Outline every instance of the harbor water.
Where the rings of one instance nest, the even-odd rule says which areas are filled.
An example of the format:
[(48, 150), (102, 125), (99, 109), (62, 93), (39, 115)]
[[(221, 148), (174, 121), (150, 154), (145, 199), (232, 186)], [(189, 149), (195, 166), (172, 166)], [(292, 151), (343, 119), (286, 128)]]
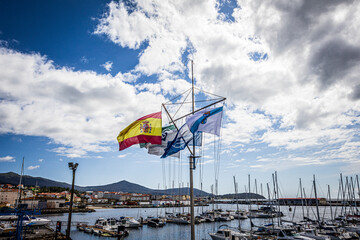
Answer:
[[(141, 217), (145, 218), (149, 216), (164, 216), (165, 212), (187, 212), (189, 208), (118, 208), (114, 209), (96, 209), (96, 212), (86, 213), (72, 213), (72, 222), (85, 222), (89, 225), (93, 225), (98, 218), (115, 218), (119, 219), (122, 216), (128, 216), (137, 219)], [(160, 240), (179, 240), (190, 239), (190, 225), (180, 225), (169, 223), (162, 228), (153, 228), (146, 225), (138, 229), (128, 229), (129, 235), (124, 239), (131, 240), (139, 239)], [(208, 233), (216, 232), (219, 226), (224, 224), (236, 228), (239, 226), (239, 220), (235, 219), (227, 222), (220, 222), (202, 223), (195, 226), (196, 239), (211, 239)], [(281, 210), (285, 215), (282, 219), (297, 221), (301, 220), (303, 216), (302, 206), (281, 206)], [(75, 240), (87, 240), (104, 239), (104, 237), (97, 236), (78, 231), (74, 225), (71, 229), (71, 237)], [(252, 218), (251, 220), (255, 226), (274, 223), (277, 224), (279, 220), (277, 218), (271, 219), (266, 219)], [(42, 215), (46, 218), (49, 219), (53, 222), (60, 221), (66, 222), (68, 218), (68, 214), (59, 214), (57, 215)], [(304, 207), (304, 214), (312, 219), (316, 219), (316, 207)], [(330, 218), (330, 207), (319, 207), (320, 211), (320, 217)], [(236, 210), (237, 208), (236, 204), (219, 204), (217, 207), (223, 210)], [(204, 211), (213, 209), (212, 205), (204, 207), (195, 207), (195, 215), (197, 215)], [(240, 226), (244, 229), (250, 229), (250, 219), (243, 220), (240, 220)], [(239, 205), (239, 209), (244, 210), (248, 210), (250, 205)], [(62, 231), (64, 234), (66, 230), (66, 224), (63, 224)], [(336, 211), (338, 216), (340, 213), (340, 206)], [(256, 209), (259, 207), (254, 205), (253, 204), (252, 209)], [(335, 207), (333, 207), (333, 212), (335, 212)]]

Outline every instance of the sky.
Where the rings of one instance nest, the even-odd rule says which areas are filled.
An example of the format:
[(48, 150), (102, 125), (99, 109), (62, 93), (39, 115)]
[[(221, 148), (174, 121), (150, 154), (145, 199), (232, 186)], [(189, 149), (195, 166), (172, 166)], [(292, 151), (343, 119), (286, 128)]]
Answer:
[[(67, 162), (79, 162), (75, 183), (81, 186), (101, 185), (125, 180), (151, 188), (166, 188), (189, 185), (188, 154), (184, 149), (181, 158), (160, 159), (135, 146), (119, 152), (116, 138), (120, 131), (135, 120), (150, 113), (161, 111), (161, 104), (191, 88), (191, 59), (194, 63), (194, 79), (197, 88), (225, 97), (223, 124), (220, 137), (204, 135), (204, 146), (197, 150), (200, 156), (194, 175), (195, 187), (209, 192), (218, 178), (218, 194), (234, 192), (233, 179), (234, 175), (241, 191), (245, 191), (249, 173), (251, 177), (251, 191), (255, 192), (255, 178), (260, 192), (260, 183), (266, 196), (266, 184), (272, 182), (272, 175), (276, 170), (282, 196), (298, 196), (299, 178), (310, 197), (314, 174), (322, 196), (327, 195), (327, 184), (331, 186), (332, 195), (337, 194), (339, 174), (354, 178), (360, 172), (360, 101), (360, 2), (328, 0), (265, 1), (221, 0), (172, 1), (150, 0), (118, 1), (52, 1), (38, 0), (34, 1), (0, 0), (0, 172), (20, 172), (22, 159), (25, 158), (25, 174), (70, 183), (72, 178)], [(207, 93), (197, 92), (196, 99), (210, 97)], [(189, 111), (191, 106), (187, 105), (181, 109), (178, 116)], [(163, 110), (163, 125), (169, 123)]]

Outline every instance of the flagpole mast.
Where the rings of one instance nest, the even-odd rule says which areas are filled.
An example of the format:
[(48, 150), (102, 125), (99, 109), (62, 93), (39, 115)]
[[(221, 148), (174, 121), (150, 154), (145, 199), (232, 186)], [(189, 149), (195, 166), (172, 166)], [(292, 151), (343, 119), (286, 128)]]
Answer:
[[(195, 133), (193, 133), (193, 150), (191, 155), (189, 159), (190, 159), (190, 185), (190, 195), (191, 215), (191, 240), (195, 240), (195, 229), (194, 202), (194, 198), (193, 179), (193, 171), (195, 168)], [(194, 114), (195, 110), (195, 103), (194, 86), (193, 67), (193, 60), (191, 60), (192, 81), (192, 114)]]

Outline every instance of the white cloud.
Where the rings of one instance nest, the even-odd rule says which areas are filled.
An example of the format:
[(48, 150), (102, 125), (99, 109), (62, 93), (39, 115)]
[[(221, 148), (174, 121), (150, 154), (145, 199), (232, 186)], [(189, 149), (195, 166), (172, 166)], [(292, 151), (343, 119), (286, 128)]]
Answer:
[(6, 156), (4, 157), (0, 157), (0, 162), (15, 162), (16, 161), (15, 157), (10, 156)]
[[(319, 155), (316, 160), (309, 158), (310, 151), (296, 151), (312, 148), (334, 150), (321, 153), (330, 160), (334, 154), (344, 160), (347, 155), (359, 160), (359, 156), (353, 149), (359, 150), (358, 146), (348, 148), (348, 143), (360, 141), (356, 135), (359, 122), (360, 100), (360, 86), (358, 82), (360, 57), (360, 32), (355, 24), (360, 21), (360, 2), (297, 1), (290, 3), (282, 1), (239, 1), (232, 14), (234, 21), (223, 21), (224, 15), (219, 13), (217, 1), (198, 1), (190, 6), (184, 2), (154, 0), (150, 2), (138, 0), (135, 9), (128, 11), (124, 4), (111, 2), (108, 15), (101, 20), (96, 33), (105, 34), (114, 42), (122, 46), (136, 49), (146, 42), (135, 70), (145, 75), (158, 74), (160, 79), (165, 75), (170, 79), (176, 79), (178, 71), (186, 73), (181, 63), (186, 52), (195, 62), (194, 71), (197, 85), (215, 93), (226, 96), (228, 105), (225, 113), (229, 120), (224, 125), (222, 136), (225, 150), (248, 144), (262, 144), (273, 149), (283, 149), (287, 151), (280, 161), (288, 161), (286, 154), (294, 156), (307, 164), (323, 164)], [(161, 79), (158, 83), (141, 85), (142, 89), (158, 94), (171, 85)], [(251, 57), (257, 55), (265, 58), (257, 62)], [(253, 150), (247, 146), (243, 149)]]
[(239, 160), (235, 160), (235, 162), (244, 162), (246, 160), (244, 159), (237, 159)]
[[(61, 144), (61, 147), (52, 150), (60, 155), (73, 158), (86, 156), (88, 152), (102, 152), (111, 150), (107, 142), (115, 142), (118, 132), (135, 119), (150, 112), (158, 111), (160, 104), (166, 100), (162, 95), (156, 95), (149, 92), (138, 92), (136, 87), (125, 82), (119, 77), (113, 77), (109, 75), (100, 75), (90, 71), (76, 71), (66, 68), (58, 68), (49, 60), (37, 54), (25, 54), (0, 47), (0, 65), (3, 69), (0, 73), (1, 84), (0, 88), (3, 98), (0, 104), (0, 115), (2, 122), (0, 129), (0, 133), (6, 133), (41, 136), (49, 137), (54, 144)], [(114, 104), (114, 102), (121, 103), (127, 104)]]
[(200, 165), (205, 165), (209, 164), (214, 163), (214, 160), (208, 160), (204, 161), (201, 161), (197, 164)]
[(106, 62), (100, 66), (104, 67), (107, 71), (109, 71), (110, 72), (112, 68), (113, 62), (112, 61), (108, 61)]
[(34, 166), (30, 166), (26, 169), (30, 170), (33, 170), (41, 167), (39, 166), (41, 165), (36, 165)]
[[(329, 162), (340, 161), (347, 166), (357, 166), (359, 158), (358, 132), (360, 107), (360, 86), (358, 82), (360, 55), (359, 47), (360, 35), (357, 24), (360, 20), (360, 3), (347, 1), (298, 1), (289, 3), (282, 1), (239, 1), (232, 14), (234, 21), (224, 21), (224, 15), (219, 12), (218, 2), (214, 0), (195, 1), (190, 4), (186, 1), (144, 1), (138, 0), (132, 10), (122, 3), (111, 2), (108, 6), (108, 13), (99, 21), (95, 34), (105, 34), (112, 41), (122, 47), (141, 49), (138, 66), (126, 73), (119, 73), (115, 76), (97, 74), (90, 71), (76, 71), (66, 68), (59, 68), (50, 60), (37, 54), (24, 54), (4, 48), (0, 49), (1, 82), (0, 93), (6, 98), (0, 103), (1, 133), (46, 136), (62, 146), (52, 150), (60, 155), (70, 157), (84, 157), (89, 152), (110, 151), (108, 143), (116, 140), (114, 129), (120, 130), (139, 116), (158, 109), (160, 103), (165, 102), (164, 94), (174, 95), (189, 89), (189, 83), (183, 79), (190, 65), (189, 58), (194, 60), (194, 73), (197, 86), (228, 98), (222, 132), (222, 151), (226, 153), (241, 152), (234, 149), (241, 148), (246, 152), (261, 144), (261, 150), (267, 147), (273, 151), (281, 151), (282, 156), (265, 154), (253, 167), (265, 165), (264, 158), (284, 167), (292, 167), (286, 163), (291, 157), (296, 165), (323, 164), (327, 158)], [(158, 81), (153, 83), (140, 83), (141, 77), (156, 74)], [(259, 61), (252, 59), (257, 55), (265, 58)], [(318, 154), (313, 159), (309, 156), (314, 151)], [(115, 101), (127, 104), (113, 104)]]
[(121, 154), (123, 155), (118, 155), (118, 158), (123, 158), (127, 156), (129, 154)]
[(42, 162), (44, 161), (44, 159), (40, 159), (37, 161)]

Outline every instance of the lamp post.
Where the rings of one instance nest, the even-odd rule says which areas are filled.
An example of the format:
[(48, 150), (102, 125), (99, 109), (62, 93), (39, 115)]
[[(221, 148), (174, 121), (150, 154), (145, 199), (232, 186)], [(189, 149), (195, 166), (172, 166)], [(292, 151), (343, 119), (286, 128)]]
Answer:
[(72, 213), (73, 199), (74, 191), (75, 173), (78, 166), (78, 163), (69, 162), (68, 165), (70, 170), (71, 168), (73, 175), (72, 181), (72, 185), (70, 201), (70, 206), (69, 210), (68, 223), (66, 233), (66, 239), (69, 240), (70, 238), (71, 219)]

